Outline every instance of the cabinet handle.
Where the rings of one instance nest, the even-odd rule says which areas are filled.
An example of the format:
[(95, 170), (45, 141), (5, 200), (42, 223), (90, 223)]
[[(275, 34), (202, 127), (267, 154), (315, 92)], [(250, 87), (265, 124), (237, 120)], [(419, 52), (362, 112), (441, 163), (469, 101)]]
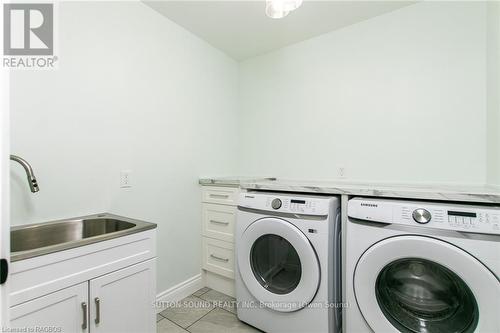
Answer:
[(210, 257), (217, 260), (225, 262), (228, 262), (229, 260), (228, 258), (224, 258), (216, 256), (212, 254), (210, 254)]
[(83, 315), (83, 322), (81, 326), (82, 329), (85, 330), (87, 329), (87, 304), (86, 302), (82, 302), (81, 304)]
[(217, 194), (210, 194), (210, 197), (215, 198), (225, 199), (229, 198), (229, 195)]
[(100, 300), (97, 296), (94, 300), (95, 300), (96, 312), (95, 324), (99, 324), (100, 322)]
[(217, 224), (228, 225), (229, 223), (230, 222), (226, 222), (214, 220), (210, 220), (211, 223)]

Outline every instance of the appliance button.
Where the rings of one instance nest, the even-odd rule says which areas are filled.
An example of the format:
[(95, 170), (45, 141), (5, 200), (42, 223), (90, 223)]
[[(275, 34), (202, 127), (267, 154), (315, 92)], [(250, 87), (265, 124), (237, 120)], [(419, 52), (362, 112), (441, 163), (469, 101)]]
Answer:
[(414, 220), (418, 223), (423, 224), (429, 223), (432, 217), (431, 214), (428, 210), (421, 208), (414, 210), (412, 216)]
[(273, 198), (271, 205), (273, 209), (277, 209), (281, 208), (282, 204), (282, 202), (279, 198), (275, 198), (274, 200)]

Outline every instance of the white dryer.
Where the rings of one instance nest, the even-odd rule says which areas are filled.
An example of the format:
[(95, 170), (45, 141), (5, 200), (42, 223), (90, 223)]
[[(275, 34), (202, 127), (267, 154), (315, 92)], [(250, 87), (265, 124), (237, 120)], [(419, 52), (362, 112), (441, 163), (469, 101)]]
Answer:
[(346, 292), (348, 307), (344, 310), (346, 317), (345, 332), (451, 332), (500, 332), (500, 207), (361, 198), (354, 198), (349, 201), (346, 246)]
[(336, 332), (336, 325), (341, 325), (339, 308), (334, 308), (335, 304), (341, 302), (340, 263), (340, 207), (338, 198), (287, 194), (251, 192), (240, 194), (236, 227), (236, 296), (238, 304), (237, 313), (239, 319), (268, 333), (281, 332)]

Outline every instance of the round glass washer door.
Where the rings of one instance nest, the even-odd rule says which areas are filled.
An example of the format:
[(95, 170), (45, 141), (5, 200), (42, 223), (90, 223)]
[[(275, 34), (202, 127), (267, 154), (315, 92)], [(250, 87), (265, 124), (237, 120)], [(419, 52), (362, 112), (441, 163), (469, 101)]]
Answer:
[(439, 332), (462, 333), (478, 331), (494, 331), (498, 329), (498, 315), (495, 310), (500, 304), (500, 282), (484, 265), (471, 255), (457, 247), (448, 243), (434, 238), (422, 236), (398, 236), (385, 239), (372, 246), (361, 256), (356, 266), (354, 278), (354, 290), (357, 303), (366, 321), (375, 332), (421, 332), (428, 333)]
[(273, 293), (283, 295), (292, 292), (298, 285), (301, 279), (302, 273), (302, 268), (300, 258), (294, 247), (283, 237), (273, 234), (266, 234), (259, 237), (253, 244), (250, 254), (250, 262), (253, 273), (258, 282), (266, 289)]
[(290, 312), (299, 310), (310, 303), (318, 291), (320, 280), (320, 268), (318, 259), (313, 247), (303, 232), (292, 224), (284, 220), (276, 218), (263, 218), (251, 224), (244, 232), (238, 250), (238, 266), (242, 280), (252, 295), (266, 306), (280, 312)]

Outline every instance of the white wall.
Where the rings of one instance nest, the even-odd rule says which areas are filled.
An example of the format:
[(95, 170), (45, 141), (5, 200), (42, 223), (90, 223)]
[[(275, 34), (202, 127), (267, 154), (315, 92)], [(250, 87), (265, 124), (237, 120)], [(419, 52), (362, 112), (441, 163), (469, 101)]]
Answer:
[[(132, 78), (131, 94), (137, 95), (125, 110), (117, 110), (113, 117), (121, 118), (122, 126), (128, 128), (130, 132), (122, 131), (118, 125), (116, 135), (118, 140), (115, 160), (112, 166), (113, 179), (110, 210), (115, 213), (140, 218), (158, 223), (159, 265), (158, 291), (162, 291), (199, 273), (201, 265), (201, 198), (198, 179), (201, 174), (235, 174), (237, 164), (237, 63), (186, 31), (162, 17), (150, 8), (142, 4), (122, 14), (128, 19), (117, 28), (124, 31), (125, 39), (121, 42), (109, 46), (106, 53), (110, 61), (127, 50), (129, 40), (142, 40), (139, 50), (131, 51), (133, 59), (123, 74)], [(122, 168), (133, 170), (133, 187), (129, 190), (119, 189), (119, 172)], [(124, 66), (116, 66), (115, 71), (120, 72)], [(131, 67), (138, 62), (144, 64), (136, 68)], [(109, 39), (114, 35), (116, 31), (109, 31)]]
[[(199, 273), (201, 250), (201, 215), (200, 196), (197, 181), (200, 174), (234, 174), (236, 165), (237, 63), (140, 2), (62, 3), (60, 7), (60, 62), (58, 71), (16, 72), (12, 74), (12, 151), (26, 158), (32, 163), (40, 185), (40, 193), (30, 194), (20, 166), (12, 164), (12, 224), (19, 224), (107, 211), (158, 223), (158, 291), (162, 291)], [(119, 189), (119, 171), (132, 169), (132, 189)]]
[[(52, 71), (13, 71), (11, 77), (11, 152), (25, 158), (33, 167), (39, 182), (40, 192), (33, 194), (29, 191), (24, 170), (16, 162), (11, 162), (11, 224), (22, 224), (105, 211), (109, 201), (109, 194), (105, 189), (110, 177), (109, 158), (113, 153), (110, 131), (116, 122), (113, 116), (115, 108), (121, 109), (125, 103), (123, 96), (114, 101), (113, 90), (118, 92), (128, 69), (124, 67), (122, 77), (113, 77), (106, 55), (107, 41), (102, 36), (103, 31), (91, 31), (104, 15), (97, 5), (59, 4), (59, 69)], [(113, 23), (113, 15), (107, 20)], [(104, 70), (104, 75), (99, 75), (100, 70)]]
[(488, 7), (487, 56), (487, 67), (488, 71), (487, 80), (487, 118), (488, 130), (487, 134), (488, 146), (488, 183), (500, 186), (500, 84), (500, 16), (500, 6), (498, 2), (489, 1)]
[(248, 174), (268, 174), (288, 178), (327, 179), (338, 178), (337, 167), (345, 167), (347, 179), (398, 182), (417, 182), (484, 183), (486, 179), (486, 5), (482, 3), (460, 2), (426, 2), (411, 6), (284, 48), (272, 53), (243, 62), (240, 67), (241, 129), (241, 169)]

